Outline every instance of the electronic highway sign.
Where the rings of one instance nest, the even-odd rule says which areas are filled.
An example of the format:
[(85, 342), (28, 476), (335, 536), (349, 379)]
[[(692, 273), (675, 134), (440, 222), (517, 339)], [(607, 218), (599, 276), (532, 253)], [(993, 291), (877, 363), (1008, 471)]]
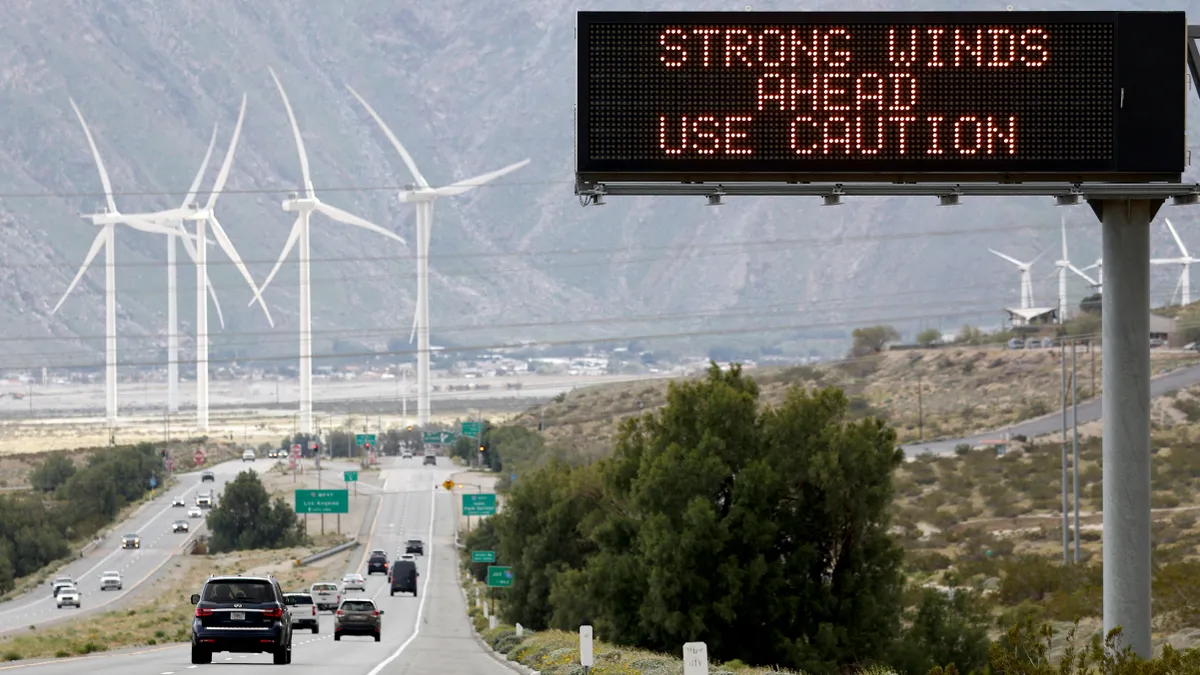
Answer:
[(578, 16), (577, 178), (582, 182), (661, 181), (876, 182), (1179, 181), (1185, 164), (1186, 18), (1183, 12), (580, 12)]

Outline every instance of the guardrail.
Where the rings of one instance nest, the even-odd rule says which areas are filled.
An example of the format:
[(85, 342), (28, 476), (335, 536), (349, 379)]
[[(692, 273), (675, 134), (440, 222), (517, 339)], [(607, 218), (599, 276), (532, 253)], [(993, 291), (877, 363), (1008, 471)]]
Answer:
[(318, 561), (336, 554), (359, 546), (360, 542), (355, 538), (340, 545), (313, 554), (304, 558), (298, 559), (293, 563), (297, 566), (303, 566)]
[(97, 537), (81, 548), (79, 552), (79, 557), (82, 558), (97, 547), (104, 541), (104, 537)]

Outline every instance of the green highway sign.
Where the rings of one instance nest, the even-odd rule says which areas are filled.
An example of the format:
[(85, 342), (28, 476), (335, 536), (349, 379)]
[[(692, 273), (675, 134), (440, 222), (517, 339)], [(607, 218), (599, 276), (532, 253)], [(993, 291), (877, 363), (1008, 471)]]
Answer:
[(513, 583), (513, 574), (510, 567), (494, 566), (489, 566), (487, 576), (487, 585), (490, 587), (511, 587)]
[(462, 435), (472, 437), (480, 437), (482, 430), (482, 423), (477, 421), (461, 422), (461, 431)]
[(355, 446), (364, 447), (368, 444), (374, 446), (376, 445), (376, 434), (355, 434)]
[(472, 559), (472, 563), (494, 563), (496, 560), (496, 555), (495, 551), (476, 550), (471, 552)]
[(295, 513), (300, 514), (343, 514), (349, 512), (349, 492), (345, 489), (296, 489), (295, 494)]
[(358, 482), (358, 471), (344, 471), (344, 482)]
[(488, 516), (496, 514), (496, 495), (488, 493), (479, 493), (477, 494), (463, 494), (462, 510), (462, 514), (466, 516)]
[(457, 436), (454, 432), (446, 431), (425, 431), (423, 434), (423, 442), (426, 444), (447, 444), (452, 443), (456, 440)]

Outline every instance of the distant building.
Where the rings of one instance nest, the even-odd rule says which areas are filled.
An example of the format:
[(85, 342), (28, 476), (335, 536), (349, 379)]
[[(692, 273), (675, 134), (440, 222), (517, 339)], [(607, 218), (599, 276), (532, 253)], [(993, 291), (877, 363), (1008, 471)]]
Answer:
[(1166, 317), (1151, 313), (1149, 317), (1150, 340), (1158, 339), (1163, 341), (1168, 347), (1177, 348), (1182, 347), (1181, 337), (1177, 328), (1177, 322), (1176, 318)]

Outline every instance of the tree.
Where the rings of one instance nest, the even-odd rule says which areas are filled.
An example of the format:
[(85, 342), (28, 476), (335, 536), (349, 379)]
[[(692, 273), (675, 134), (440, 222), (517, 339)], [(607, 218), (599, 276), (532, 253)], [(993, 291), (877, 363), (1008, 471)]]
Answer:
[(252, 470), (242, 472), (224, 488), (221, 499), (209, 514), (206, 521), (211, 533), (209, 550), (215, 553), (236, 550), (267, 548), (280, 548), (299, 544), (303, 539), (299, 521), (293, 509), (279, 497), (273, 501), (256, 473)]
[(1082, 312), (1099, 316), (1102, 314), (1102, 293), (1095, 293), (1085, 297), (1081, 301), (1079, 307)]
[(907, 675), (925, 675), (938, 666), (953, 664), (960, 673), (984, 673), (989, 660), (988, 613), (976, 594), (966, 589), (956, 588), (951, 596), (935, 589), (925, 588), (920, 590), (920, 598), (908, 617), (909, 625), (902, 638), (895, 642), (887, 660), (888, 664)]
[(854, 329), (852, 333), (853, 345), (851, 351), (851, 357), (859, 357), (881, 352), (888, 343), (901, 339), (899, 334), (891, 325), (878, 325)]
[(934, 346), (940, 342), (941, 337), (941, 333), (938, 329), (930, 328), (922, 331), (917, 334), (916, 339), (917, 343), (921, 346), (927, 348)]
[(46, 492), (53, 492), (66, 483), (76, 473), (76, 467), (73, 460), (67, 453), (52, 453), (43, 463), (30, 472), (29, 481), (34, 488)]
[(980, 329), (965, 323), (956, 338), (956, 342), (969, 345), (978, 345), (983, 343), (984, 339), (983, 333)]

